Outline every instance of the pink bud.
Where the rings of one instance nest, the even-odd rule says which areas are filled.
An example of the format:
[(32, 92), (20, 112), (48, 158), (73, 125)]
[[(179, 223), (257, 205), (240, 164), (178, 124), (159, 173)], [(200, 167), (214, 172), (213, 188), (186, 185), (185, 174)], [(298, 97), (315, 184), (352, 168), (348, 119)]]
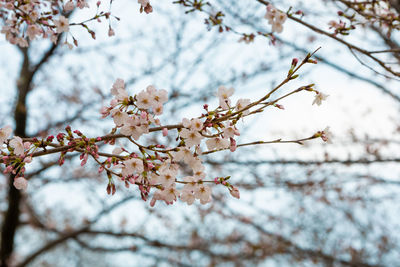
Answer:
[(234, 197), (238, 199), (240, 199), (240, 193), (238, 189), (239, 188), (237, 188), (234, 186), (233, 185), (231, 191), (230, 189), (230, 194)]
[(115, 35), (115, 34), (114, 30), (110, 27), (109, 26), (108, 36), (110, 37)]
[(297, 65), (298, 61), (298, 59), (297, 58), (293, 58), (291, 66), (292, 65), (294, 67)]
[(24, 160), (25, 163), (31, 163), (32, 159), (32, 158), (30, 155), (28, 158), (27, 156)]
[(237, 146), (235, 139), (231, 138), (230, 139), (230, 151), (233, 152), (236, 150)]
[(154, 207), (157, 200), (158, 199), (156, 199), (153, 197), (150, 203), (150, 206), (153, 207)]
[(167, 128), (163, 128), (162, 131), (162, 133), (164, 137), (168, 135), (168, 129)]
[(98, 6), (96, 7), (99, 7), (101, 3), (101, 1), (97, 1), (96, 5)]
[(106, 193), (110, 195), (111, 193), (111, 184), (108, 184), (107, 187), (106, 191), (108, 192)]
[(150, 169), (154, 168), (154, 164), (150, 162), (151, 163), (147, 163), (148, 168)]
[(5, 174), (9, 173), (13, 170), (13, 166), (11, 165), (10, 165), (6, 167), (3, 172)]

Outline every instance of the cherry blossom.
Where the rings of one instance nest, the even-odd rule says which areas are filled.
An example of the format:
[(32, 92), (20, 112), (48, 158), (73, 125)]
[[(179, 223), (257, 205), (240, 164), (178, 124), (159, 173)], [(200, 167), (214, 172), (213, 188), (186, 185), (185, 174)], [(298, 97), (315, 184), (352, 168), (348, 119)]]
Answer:
[(68, 32), (69, 30), (69, 22), (67, 18), (63, 16), (60, 16), (59, 20), (55, 20), (54, 23), (57, 28), (57, 33)]
[(332, 136), (333, 136), (329, 126), (328, 126), (322, 131), (321, 135), (321, 139), (325, 142), (330, 143), (332, 143)]
[(16, 189), (21, 190), (26, 190), (28, 185), (28, 181), (24, 178), (22, 177), (18, 177), (14, 179), (13, 185), (14, 185)]
[(165, 187), (168, 187), (175, 183), (176, 171), (170, 168), (166, 169), (164, 169), (164, 170), (160, 172), (160, 176), (158, 177), (157, 181)]
[(144, 171), (144, 167), (143, 162), (141, 159), (131, 158), (133, 159), (129, 159), (123, 162), (124, 164), (124, 166), (122, 170), (122, 174), (125, 176), (127, 176), (135, 174), (135, 173), (138, 174), (142, 173)]
[(117, 126), (121, 126), (122, 125), (127, 121), (129, 117), (127, 113), (122, 111), (118, 109), (113, 109), (111, 112), (111, 114), (113, 118), (114, 122)]
[(186, 118), (183, 118), (182, 120), (182, 124), (184, 127), (194, 131), (201, 131), (203, 128), (203, 123), (200, 119), (196, 118), (190, 120)]
[(266, 13), (264, 17), (265, 18), (269, 21), (267, 22), (272, 25), (272, 32), (274, 32), (281, 33), (283, 30), (283, 25), (287, 18), (287, 15), (284, 13), (278, 10), (273, 6), (270, 4), (265, 8), (267, 9)]
[(194, 193), (191, 191), (190, 191), (183, 189), (180, 196), (181, 201), (185, 202), (189, 205), (192, 205), (194, 203), (195, 199)]
[(2, 128), (0, 128), (0, 148), (1, 146), (7, 139), (10, 135), (12, 131), (12, 130), (11, 126), (7, 126), (9, 125), (6, 126)]
[(203, 184), (200, 184), (196, 189), (194, 192), (194, 195), (196, 199), (199, 199), (201, 204), (205, 204), (211, 202), (211, 189), (210, 187)]
[(189, 148), (185, 147), (181, 147), (177, 148), (178, 151), (173, 153), (175, 161), (177, 161), (178, 162), (183, 160), (186, 164), (190, 164), (188, 163), (194, 160), (194, 159), (193, 155)]
[(219, 99), (219, 104), (222, 109), (228, 109), (231, 103), (231, 100), (228, 98), (233, 95), (234, 91), (234, 89), (233, 88), (229, 88), (229, 89), (224, 86), (220, 86), (218, 89), (217, 95)]
[(180, 136), (185, 139), (185, 143), (188, 148), (193, 147), (191, 146), (199, 145), (201, 141), (203, 138), (198, 131), (185, 129), (182, 129), (180, 133)]
[(72, 0), (68, 2), (64, 5), (64, 10), (68, 12), (73, 10), (75, 7), (74, 3)]
[(323, 100), (326, 100), (329, 95), (324, 94), (321, 92), (316, 92), (315, 98), (312, 104), (312, 105), (317, 104), (319, 106), (321, 105)]
[(149, 93), (150, 97), (153, 100), (151, 101), (153, 109), (161, 105), (161, 106), (166, 102), (168, 101), (168, 93), (167, 91), (163, 89), (158, 90), (153, 86), (151, 85), (146, 88), (146, 92)]
[(230, 142), (228, 139), (217, 137), (206, 140), (206, 143), (208, 150), (221, 149), (227, 148), (230, 146)]
[[(243, 109), (249, 105), (250, 103), (250, 99), (239, 99), (236, 104), (236, 110), (239, 111)], [(246, 110), (242, 111), (243, 115), (248, 115), (250, 111), (249, 110)]]
[(143, 109), (148, 109), (153, 106), (154, 103), (152, 97), (151, 99), (151, 95), (147, 92), (145, 91), (141, 91), (137, 96), (137, 104), (138, 108)]
[(12, 148), (14, 148), (14, 154), (20, 156), (24, 155), (24, 146), (23, 141), (20, 137), (16, 136), (12, 138), (9, 143)]
[(124, 127), (123, 125), (120, 131), (123, 134), (127, 136), (131, 136), (136, 140), (138, 140), (143, 134), (148, 132), (148, 125), (144, 124), (141, 124), (139, 119), (136, 117), (127, 117), (124, 122)]

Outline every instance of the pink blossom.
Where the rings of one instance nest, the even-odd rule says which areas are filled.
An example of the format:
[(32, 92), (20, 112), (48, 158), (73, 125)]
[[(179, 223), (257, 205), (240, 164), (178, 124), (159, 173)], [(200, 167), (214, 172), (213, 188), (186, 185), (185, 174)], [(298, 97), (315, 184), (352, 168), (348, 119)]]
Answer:
[(233, 95), (234, 91), (234, 89), (233, 88), (229, 88), (229, 89), (224, 86), (220, 86), (218, 89), (218, 91), (217, 95), (219, 99), (219, 103), (220, 107), (224, 109), (228, 109), (231, 103), (231, 100), (228, 98)]
[(71, 1), (67, 2), (64, 6), (64, 10), (67, 12), (72, 11), (75, 7), (74, 3), (72, 2), (74, 1)]
[(224, 138), (216, 137), (217, 138), (212, 138), (207, 140), (206, 143), (208, 150), (220, 149), (224, 149), (229, 147), (230, 146), (230, 142), (229, 140)]
[(127, 121), (129, 117), (127, 113), (122, 111), (118, 109), (114, 109), (110, 111), (113, 118), (114, 122), (116, 126), (121, 126)]
[(12, 148), (14, 148), (14, 154), (20, 156), (24, 155), (24, 146), (23, 142), (21, 138), (17, 136), (15, 136), (9, 143)]
[[(250, 99), (239, 99), (236, 104), (236, 108), (234, 108), (238, 111), (242, 110), (243, 109), (249, 105), (250, 103)], [(243, 113), (241, 114), (245, 115), (248, 115), (250, 111), (249, 110), (245, 110), (241, 112)]]
[(7, 140), (10, 135), (12, 131), (12, 130), (11, 126), (8, 125), (2, 128), (0, 128), (0, 146)]
[(180, 197), (181, 201), (185, 202), (189, 205), (192, 205), (193, 204), (195, 200), (195, 196), (194, 196), (193, 192), (186, 190), (182, 190)]
[(133, 158), (134, 159), (129, 159), (124, 161), (124, 166), (122, 170), (122, 172), (123, 176), (127, 176), (132, 175), (135, 173), (139, 174), (143, 172), (144, 171), (144, 167), (143, 162), (141, 159)]
[(316, 92), (316, 95), (314, 100), (312, 104), (312, 105), (317, 104), (319, 106), (321, 105), (322, 101), (327, 99), (329, 95), (324, 94), (321, 92)]
[(322, 132), (321, 137), (323, 141), (328, 143), (332, 143), (332, 136), (333, 136), (329, 126), (327, 126)]
[(185, 139), (185, 143), (188, 148), (200, 144), (200, 143), (203, 138), (200, 134), (199, 132), (191, 130), (186, 129), (182, 129), (180, 133), (180, 136)]
[(267, 6), (267, 11), (264, 17), (265, 18), (269, 21), (267, 22), (272, 25), (272, 32), (274, 32), (281, 33), (283, 30), (283, 25), (287, 18), (287, 15), (284, 13), (278, 10), (270, 4), (268, 5)]
[(210, 187), (203, 184), (200, 184), (196, 189), (194, 192), (194, 195), (196, 199), (199, 199), (201, 204), (206, 204), (210, 202), (211, 202), (211, 189)]
[(141, 109), (148, 109), (153, 106), (153, 101), (150, 94), (145, 91), (142, 91), (136, 96), (137, 100), (136, 105)]
[(16, 189), (21, 190), (26, 190), (28, 185), (28, 181), (24, 178), (22, 177), (18, 177), (14, 179), (13, 185), (14, 185)]
[(55, 25), (57, 29), (57, 33), (68, 32), (69, 30), (69, 22), (67, 18), (63, 16), (61, 16), (60, 15), (59, 20), (54, 20), (54, 25)]
[(33, 25), (29, 25), (27, 29), (26, 33), (30, 40), (34, 40), (35, 39), (37, 35), (41, 34), (41, 29), (35, 24), (31, 24)]

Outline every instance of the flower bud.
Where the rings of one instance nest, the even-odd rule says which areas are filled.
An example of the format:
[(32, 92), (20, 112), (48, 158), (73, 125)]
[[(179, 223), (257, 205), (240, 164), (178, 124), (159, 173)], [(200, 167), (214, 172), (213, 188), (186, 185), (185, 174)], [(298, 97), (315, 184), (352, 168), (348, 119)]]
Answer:
[(230, 194), (234, 197), (238, 199), (240, 199), (240, 193), (237, 187), (233, 186), (232, 187), (231, 191), (230, 189)]

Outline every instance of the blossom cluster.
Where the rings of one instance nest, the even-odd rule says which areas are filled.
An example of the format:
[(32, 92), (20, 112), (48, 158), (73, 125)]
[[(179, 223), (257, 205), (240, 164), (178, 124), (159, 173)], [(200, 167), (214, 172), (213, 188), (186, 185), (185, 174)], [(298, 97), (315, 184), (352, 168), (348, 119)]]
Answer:
[[(160, 125), (160, 120), (155, 117), (163, 113), (163, 105), (168, 99), (167, 93), (164, 89), (158, 90), (152, 85), (141, 91), (133, 97), (128, 95), (123, 79), (117, 79), (110, 92), (114, 97), (109, 106), (101, 109), (102, 117), (112, 116), (115, 124), (115, 129), (119, 129), (120, 133), (130, 138), (133, 143), (139, 147), (139, 153), (130, 153), (123, 149), (115, 149), (113, 153), (119, 155), (126, 151), (129, 155), (110, 158), (100, 167), (100, 171), (113, 169), (114, 173), (124, 182), (127, 187), (131, 184), (138, 185), (143, 199), (146, 199), (152, 187), (157, 189), (152, 198), (151, 205), (153, 206), (157, 200), (162, 200), (169, 205), (178, 199), (191, 205), (197, 198), (202, 205), (211, 201), (211, 187), (205, 183), (220, 183), (227, 187), (233, 196), (239, 197), (239, 192), (237, 188), (231, 185), (223, 178), (216, 178), (206, 181), (205, 167), (200, 156), (202, 152), (201, 144), (203, 139), (207, 139), (206, 144), (208, 151), (225, 149), (230, 148), (231, 151), (235, 151), (236, 147), (235, 135), (239, 135), (239, 131), (232, 122), (220, 123), (212, 123), (212, 119), (219, 113), (233, 108), (240, 110), (250, 103), (250, 99), (242, 99), (238, 100), (236, 107), (231, 107), (230, 97), (233, 93), (233, 88), (228, 89), (223, 86), (218, 88), (219, 108), (209, 113), (207, 104), (204, 108), (207, 112), (198, 118), (184, 118), (178, 129), (179, 145), (173, 148), (166, 148), (162, 145), (158, 145), (145, 147), (137, 143), (142, 135), (148, 133), (152, 124)], [(180, 168), (183, 163), (191, 169), (192, 174), (188, 176)], [(168, 135), (168, 130), (165, 126), (162, 130), (164, 136)], [(113, 192), (113, 184), (109, 183), (109, 191)], [(180, 171), (184, 177), (178, 179)], [(184, 184), (181, 188), (176, 184)], [(120, 170), (117, 174), (114, 169)], [(212, 129), (217, 129), (216, 134)]]
[[(124, 80), (117, 78), (110, 91), (113, 97), (108, 106), (102, 107), (100, 112), (103, 118), (111, 117), (115, 125), (107, 135), (93, 138), (86, 137), (82, 132), (66, 127), (64, 132), (41, 139), (13, 137), (9, 139), (13, 129), (9, 126), (0, 129), (0, 162), (6, 165), (4, 172), (13, 174), (15, 188), (26, 189), (28, 183), (24, 176), (26, 166), (35, 157), (53, 153), (60, 153), (59, 164), (64, 164), (65, 154), (72, 152), (80, 153), (81, 166), (85, 165), (90, 157), (99, 165), (99, 173), (105, 172), (108, 178), (107, 193), (114, 194), (116, 190), (114, 178), (120, 180), (126, 187), (137, 186), (144, 201), (151, 197), (150, 205), (154, 206), (157, 201), (163, 201), (170, 205), (179, 199), (191, 206), (197, 199), (202, 205), (212, 201), (212, 190), (210, 184), (219, 184), (227, 188), (233, 197), (240, 198), (239, 189), (227, 181), (231, 177), (208, 177), (202, 156), (223, 150), (236, 151), (238, 146), (274, 143), (280, 143), (281, 139), (266, 142), (260, 141), (237, 145), (236, 139), (240, 134), (237, 123), (248, 116), (262, 112), (268, 106), (284, 109), (277, 101), (299, 91), (310, 91), (316, 93), (313, 104), (320, 105), (328, 96), (314, 89), (312, 84), (298, 88), (287, 94), (274, 100), (266, 100), (284, 84), (296, 78), (295, 74), (302, 65), (308, 63), (315, 63), (310, 54), (297, 67), (298, 59), (293, 59), (287, 78), (279, 85), (258, 100), (238, 99), (233, 106), (232, 98), (235, 89), (222, 86), (217, 89), (218, 106), (212, 110), (207, 103), (203, 105), (204, 113), (194, 118), (183, 118), (181, 123), (173, 125), (162, 125), (158, 116), (163, 114), (165, 104), (168, 100), (168, 92), (151, 85), (131, 96), (126, 89)], [(144, 145), (138, 142), (143, 136), (155, 132), (160, 132), (164, 137), (170, 135), (172, 130), (176, 143), (171, 142), (170, 147), (160, 144)], [(133, 150), (127, 147), (117, 147), (113, 149), (112, 154), (101, 152), (97, 143), (102, 142), (115, 147), (117, 137), (125, 139), (135, 148)], [(319, 138), (326, 142), (330, 142), (331, 134), (328, 128), (307, 138), (281, 142), (302, 144), (303, 141)]]
[(273, 5), (269, 4), (266, 8), (266, 13), (264, 17), (266, 19), (267, 19), (269, 24), (272, 25), (272, 32), (274, 32), (281, 33), (283, 30), (283, 25), (287, 18), (287, 15), (283, 12), (280, 11), (276, 9)]
[[(0, 18), (4, 20), (5, 24), (1, 29), (1, 33), (5, 34), (6, 40), (13, 44), (23, 47), (27, 47), (30, 41), (41, 38), (49, 38), (53, 43), (57, 43), (60, 34), (70, 30), (70, 25), (79, 25), (85, 28), (91, 35), (95, 39), (95, 33), (88, 28), (87, 22), (93, 20), (101, 21), (100, 17), (110, 18), (110, 12), (99, 12), (92, 18), (83, 23), (75, 23), (71, 24), (67, 16), (76, 8), (82, 9), (90, 7), (86, 0), (69, 0), (65, 1), (43, 0), (34, 0), (30, 1), (20, 0), (15, 1), (5, 0), (0, 0)], [(113, 35), (113, 31), (110, 25), (109, 36)], [(72, 36), (75, 45), (77, 45), (77, 40)], [(99, 7), (101, 3), (99, 0), (96, 5)], [(71, 46), (66, 39), (64, 42)]]

